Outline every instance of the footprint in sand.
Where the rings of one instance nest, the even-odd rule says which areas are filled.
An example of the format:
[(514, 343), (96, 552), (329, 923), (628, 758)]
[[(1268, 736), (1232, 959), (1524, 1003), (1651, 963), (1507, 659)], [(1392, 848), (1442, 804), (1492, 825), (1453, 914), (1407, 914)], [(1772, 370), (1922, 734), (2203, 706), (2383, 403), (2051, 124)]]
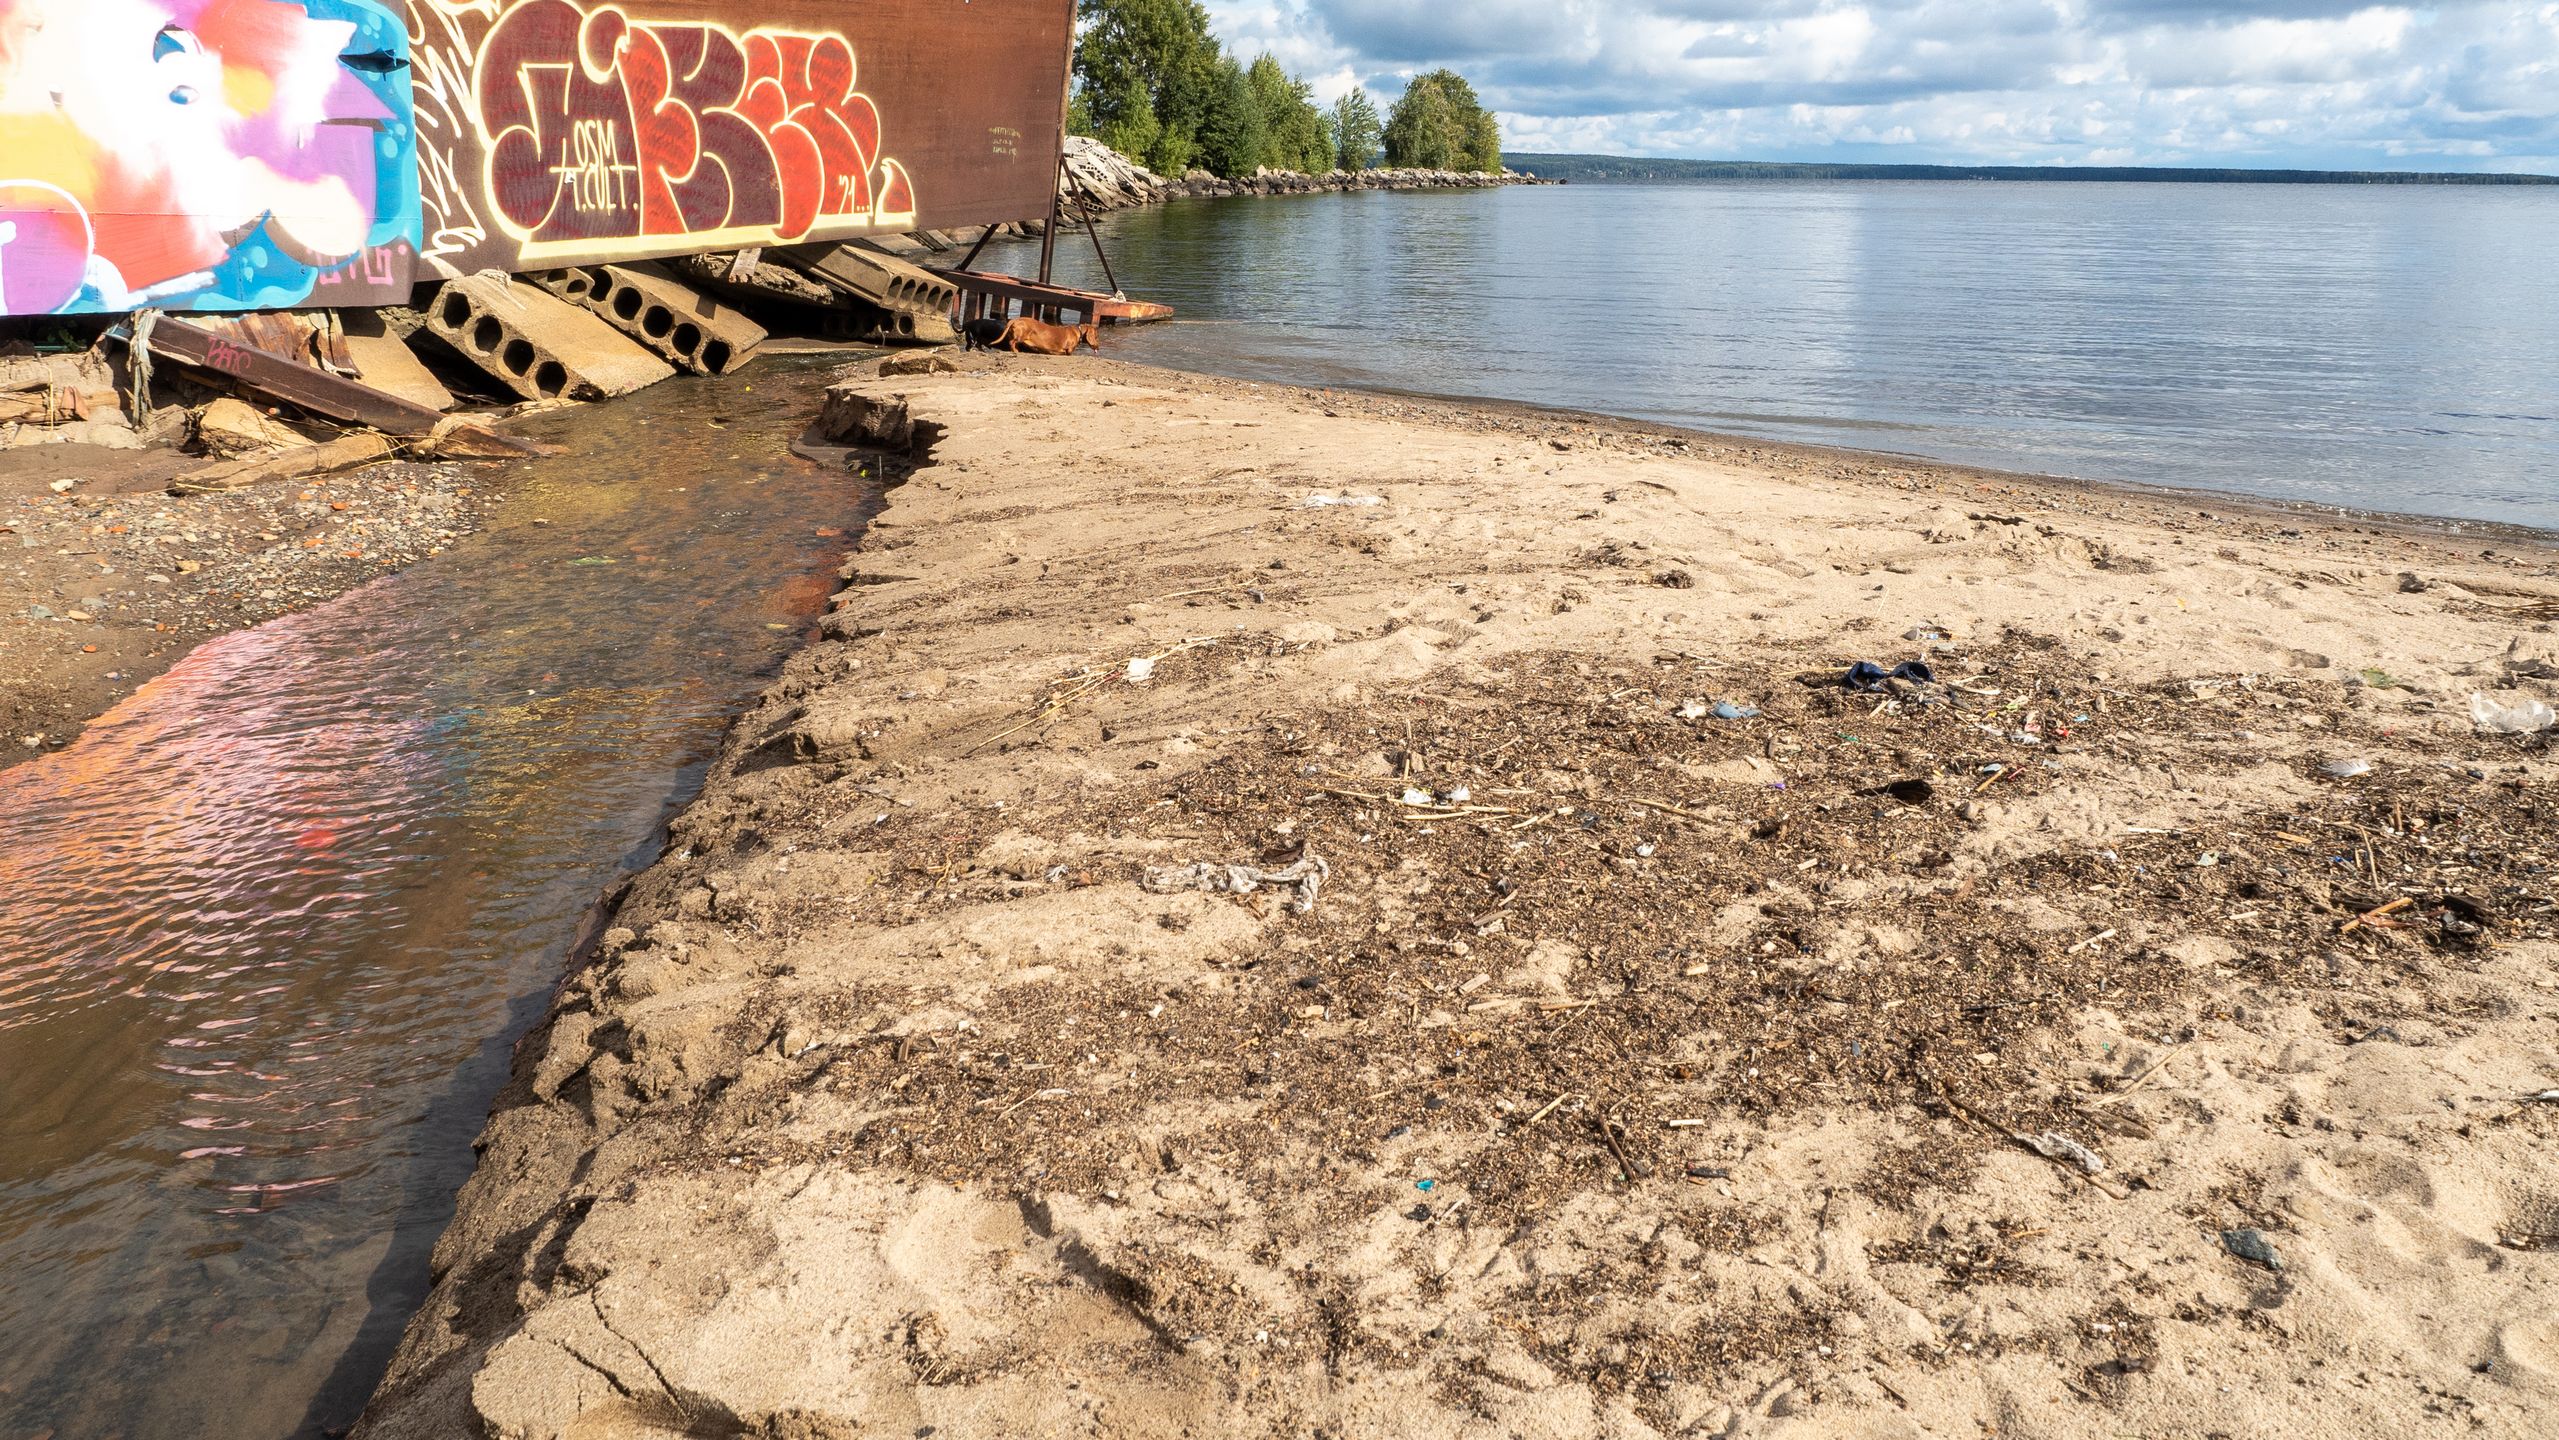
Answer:
[(2502, 1379), (2544, 1387), (2559, 1383), (2559, 1318), (2537, 1318), (2510, 1322), (2497, 1331), (2496, 1354), (2491, 1373)]

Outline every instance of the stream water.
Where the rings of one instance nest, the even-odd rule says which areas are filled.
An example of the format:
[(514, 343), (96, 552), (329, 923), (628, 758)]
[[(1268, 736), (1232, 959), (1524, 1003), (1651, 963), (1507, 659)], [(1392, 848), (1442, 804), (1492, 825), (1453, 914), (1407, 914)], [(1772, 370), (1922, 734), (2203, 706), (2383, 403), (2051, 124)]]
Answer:
[(790, 457), (787, 443), (816, 411), (825, 371), (807, 361), (770, 361), (720, 382), (672, 381), (617, 403), (543, 418), (524, 428), (568, 453), (527, 465), (495, 527), (457, 550), (306, 612), (210, 641), (55, 754), (0, 773), (0, 1440), (281, 1440), (351, 1421), (425, 1289), (426, 1252), (445, 1224), (514, 1038), (538, 1015), (599, 894), (653, 854), (666, 817), (691, 796), (725, 726), (822, 613), (835, 563), (872, 508), (859, 481)]

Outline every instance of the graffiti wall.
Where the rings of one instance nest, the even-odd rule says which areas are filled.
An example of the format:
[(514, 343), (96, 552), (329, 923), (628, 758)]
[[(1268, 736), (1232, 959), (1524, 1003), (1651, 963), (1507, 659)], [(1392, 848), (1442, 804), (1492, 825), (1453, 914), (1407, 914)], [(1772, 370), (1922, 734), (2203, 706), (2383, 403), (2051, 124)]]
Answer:
[(483, 269), (515, 270), (1031, 218), (1047, 210), (1061, 125), (1073, 0), (0, 0), (0, 314), (399, 304), (415, 283)]
[[(0, 298), (9, 314), (114, 311), (149, 305), (180, 309), (248, 309), (382, 301), (405, 293), (422, 232), (405, 18), (376, 0), (0, 0)], [(325, 284), (340, 292), (315, 301)]]
[(1063, 112), (1072, 0), (416, 0), (417, 101), (429, 148), (422, 182), (428, 226), (424, 255), (431, 269), (526, 269), (629, 257), (802, 242), (1031, 217), (1046, 213)]

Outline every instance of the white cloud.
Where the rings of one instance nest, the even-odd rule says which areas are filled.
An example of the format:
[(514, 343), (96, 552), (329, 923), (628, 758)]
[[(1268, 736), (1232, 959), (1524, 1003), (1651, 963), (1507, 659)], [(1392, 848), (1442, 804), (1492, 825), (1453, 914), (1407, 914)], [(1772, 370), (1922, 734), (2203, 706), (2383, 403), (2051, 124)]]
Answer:
[(1330, 99), (1356, 83), (1391, 96), (1411, 74), (1446, 63), (1469, 75), (1502, 115), (1511, 148), (1716, 157), (2087, 164), (2174, 163), (2402, 168), (2559, 170), (2559, 5), (2483, 0), (2372, 4), (2369, 0), (1499, 0), (1423, 5), (1407, 0), (1205, 0), (1229, 46), (1249, 56), (1267, 48)]

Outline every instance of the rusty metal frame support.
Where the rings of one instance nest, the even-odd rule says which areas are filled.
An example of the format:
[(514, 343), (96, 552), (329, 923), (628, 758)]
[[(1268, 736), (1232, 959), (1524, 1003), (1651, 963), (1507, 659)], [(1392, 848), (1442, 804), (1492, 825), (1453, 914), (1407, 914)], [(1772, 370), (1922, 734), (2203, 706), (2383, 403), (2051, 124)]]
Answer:
[(989, 224), (964, 258), (956, 268), (963, 271), (973, 271), (977, 260), (1001, 227), (994, 224)]
[(1097, 258), (1103, 269), (1110, 294), (1117, 295), (1125, 293), (1116, 278), (1115, 273), (1105, 249), (1093, 215), (1089, 207), (1079, 203), (1076, 207), (1084, 229), (1093, 246)]
[(1053, 285), (1056, 233), (1063, 218), (1064, 206), (1065, 184), (1069, 177), (1062, 149), (1056, 174), (1059, 181), (1057, 192), (1053, 197), (1043, 234), (1038, 280), (1041, 285)]
[[(439, 412), (297, 361), (238, 344), (185, 321), (164, 315), (150, 329), (149, 349), (166, 358), (222, 373), (245, 387), (331, 419), (402, 437), (427, 436), (444, 417)], [(130, 345), (130, 331), (118, 333)]]

